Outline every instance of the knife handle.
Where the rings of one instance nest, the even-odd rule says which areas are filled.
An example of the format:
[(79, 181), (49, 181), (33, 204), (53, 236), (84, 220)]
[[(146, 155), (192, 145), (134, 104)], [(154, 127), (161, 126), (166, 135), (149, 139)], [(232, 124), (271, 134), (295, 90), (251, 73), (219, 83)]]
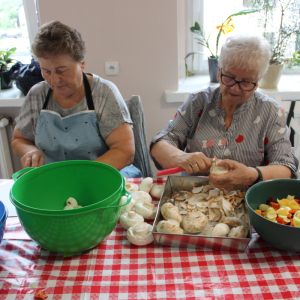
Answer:
[(167, 175), (178, 173), (186, 170), (180, 167), (175, 167), (177, 168), (172, 168), (161, 171), (157, 173), (157, 177)]

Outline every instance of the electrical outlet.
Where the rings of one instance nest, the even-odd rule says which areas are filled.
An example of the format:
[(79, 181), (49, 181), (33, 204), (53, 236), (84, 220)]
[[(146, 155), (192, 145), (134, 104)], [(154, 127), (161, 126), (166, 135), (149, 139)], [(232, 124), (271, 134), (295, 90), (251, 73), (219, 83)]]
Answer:
[(112, 75), (119, 75), (119, 67), (118, 62), (105, 62), (105, 74), (109, 76)]

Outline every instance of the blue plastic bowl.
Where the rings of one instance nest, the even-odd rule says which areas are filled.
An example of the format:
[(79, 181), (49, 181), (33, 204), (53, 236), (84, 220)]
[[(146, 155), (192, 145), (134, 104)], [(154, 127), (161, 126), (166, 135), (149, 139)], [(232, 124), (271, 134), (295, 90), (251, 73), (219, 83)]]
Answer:
[(7, 209), (4, 204), (0, 201), (0, 244), (2, 241), (5, 229), (6, 221), (8, 216), (8, 212)]

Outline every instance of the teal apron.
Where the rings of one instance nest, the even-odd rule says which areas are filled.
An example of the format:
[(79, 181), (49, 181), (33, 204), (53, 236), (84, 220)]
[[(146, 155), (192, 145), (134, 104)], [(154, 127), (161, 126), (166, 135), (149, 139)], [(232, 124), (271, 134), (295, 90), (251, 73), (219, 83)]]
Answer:
[[(85, 89), (88, 110), (82, 111), (62, 118), (59, 113), (50, 110), (46, 110), (52, 90), (50, 87), (37, 122), (35, 142), (36, 146), (43, 152), (45, 159), (45, 164), (68, 160), (93, 160), (107, 152), (109, 149), (101, 136), (98, 126), (98, 119), (95, 112), (89, 83), (85, 74), (83, 72), (83, 78)], [(121, 169), (120, 171), (124, 177), (141, 177), (141, 171), (132, 165)]]

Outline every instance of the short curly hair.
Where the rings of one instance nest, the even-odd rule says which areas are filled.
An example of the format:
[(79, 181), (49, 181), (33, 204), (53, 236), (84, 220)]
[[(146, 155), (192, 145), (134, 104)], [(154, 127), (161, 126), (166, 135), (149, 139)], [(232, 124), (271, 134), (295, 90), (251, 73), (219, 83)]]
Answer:
[(224, 68), (225, 66), (232, 67), (236, 67), (247, 70), (257, 70), (259, 79), (266, 73), (269, 66), (270, 57), (271, 57), (270, 45), (266, 38), (262, 36), (256, 35), (237, 34), (231, 36), (227, 38), (221, 49), (219, 60), (219, 67)]
[(66, 54), (70, 56), (74, 61), (79, 62), (84, 62), (86, 54), (86, 49), (85, 42), (82, 37), (79, 31), (74, 28), (68, 26), (58, 21), (52, 21), (41, 26), (38, 30), (33, 42), (31, 46), (31, 51), (33, 55), (37, 58), (45, 58), (49, 56), (53, 56), (61, 54)]

